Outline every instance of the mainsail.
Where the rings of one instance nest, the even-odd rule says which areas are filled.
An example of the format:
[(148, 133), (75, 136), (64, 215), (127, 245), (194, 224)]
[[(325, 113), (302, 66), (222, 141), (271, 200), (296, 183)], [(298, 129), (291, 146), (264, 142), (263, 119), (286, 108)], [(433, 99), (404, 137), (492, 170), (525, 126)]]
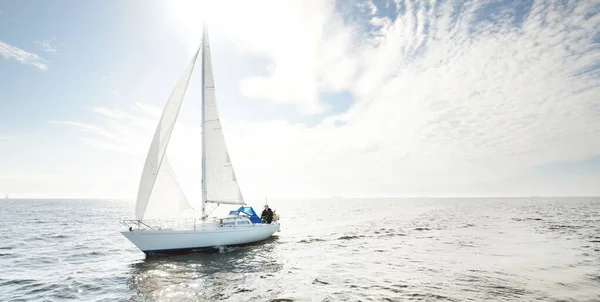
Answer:
[(178, 81), (168, 100), (158, 124), (151, 144), (148, 152), (139, 186), (136, 204), (136, 219), (141, 220), (144, 218), (156, 218), (180, 212), (191, 207), (180, 186), (176, 179), (165, 153), (183, 101), (194, 66), (200, 50), (200, 47), (195, 55)]
[(203, 53), (204, 109), (203, 121), (204, 133), (204, 144), (205, 158), (203, 164), (205, 164), (205, 174), (203, 178), (205, 182), (205, 202), (228, 204), (238, 204), (242, 205), (246, 204), (241, 193), (236, 177), (233, 166), (230, 159), (220, 121), (217, 107), (212, 66), (211, 54), (206, 25), (204, 26), (203, 39), (203, 45), (204, 49)]

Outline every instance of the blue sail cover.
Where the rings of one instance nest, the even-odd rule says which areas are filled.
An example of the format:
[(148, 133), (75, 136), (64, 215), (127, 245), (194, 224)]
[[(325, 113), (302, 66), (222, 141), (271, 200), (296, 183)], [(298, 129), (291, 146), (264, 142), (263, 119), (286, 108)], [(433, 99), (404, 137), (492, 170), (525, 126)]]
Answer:
[(249, 217), (252, 223), (262, 223), (262, 221), (260, 218), (253, 209), (252, 207), (245, 207), (243, 206), (238, 209), (239, 210), (230, 211), (229, 215), (239, 215), (239, 213), (243, 213), (248, 215), (251, 217)]

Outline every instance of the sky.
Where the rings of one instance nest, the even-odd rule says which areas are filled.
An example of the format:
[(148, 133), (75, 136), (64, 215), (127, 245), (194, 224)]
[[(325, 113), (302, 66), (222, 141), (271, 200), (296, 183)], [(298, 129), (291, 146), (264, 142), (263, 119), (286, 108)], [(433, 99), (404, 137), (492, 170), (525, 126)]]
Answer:
[[(599, 1), (398, 1), (385, 0), (293, 1), (129, 1), (24, 0), (0, 2), (0, 193), (17, 197), (135, 198), (147, 150), (163, 106), (200, 42), (203, 21), (207, 22), (211, 45), (217, 100), (230, 155), (245, 199), (289, 197), (547, 196), (600, 196), (600, 15)], [(200, 72), (194, 73), (167, 153), (186, 194), (197, 199), (200, 188)]]

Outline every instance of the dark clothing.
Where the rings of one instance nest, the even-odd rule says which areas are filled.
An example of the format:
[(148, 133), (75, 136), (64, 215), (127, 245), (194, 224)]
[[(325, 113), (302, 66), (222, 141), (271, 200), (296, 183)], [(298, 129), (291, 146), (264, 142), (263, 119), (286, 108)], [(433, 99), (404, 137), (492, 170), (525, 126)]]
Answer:
[(269, 208), (262, 211), (261, 218), (263, 222), (265, 222), (269, 224), (272, 222), (273, 217), (273, 213), (271, 209)]

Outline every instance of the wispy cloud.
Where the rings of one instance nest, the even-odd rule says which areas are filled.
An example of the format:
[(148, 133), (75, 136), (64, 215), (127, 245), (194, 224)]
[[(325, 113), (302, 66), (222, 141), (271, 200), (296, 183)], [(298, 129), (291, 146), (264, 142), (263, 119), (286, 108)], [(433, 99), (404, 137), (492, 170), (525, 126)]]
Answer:
[(48, 66), (44, 63), (42, 63), (46, 61), (35, 54), (31, 53), (19, 48), (6, 43), (0, 40), (0, 54), (6, 59), (15, 60), (23, 64), (34, 66), (42, 70), (47, 70)]
[(109, 74), (101, 76), (98, 79), (100, 83), (105, 86), (108, 91), (113, 97), (118, 98), (122, 97), (123, 95), (122, 91), (118, 84), (118, 82), (115, 78), (116, 74), (115, 72), (110, 72)]
[(131, 116), (123, 112), (116, 110), (112, 110), (107, 108), (99, 107), (95, 107), (97, 108), (93, 108), (93, 111), (97, 113), (101, 114), (109, 118), (116, 119), (121, 119), (130, 117)]
[(112, 95), (118, 98), (121, 97), (122, 97), (122, 93), (121, 93), (119, 88), (118, 87), (113, 90), (111, 92)]
[(105, 75), (100, 77), (99, 80), (101, 82), (105, 82), (110, 79), (114, 77), (117, 74), (114, 72), (109, 73), (111, 74)]
[(137, 103), (132, 107), (135, 109), (140, 112), (142, 112), (151, 116), (157, 119), (159, 118), (162, 113), (162, 109), (154, 106), (142, 104), (143, 103)]
[(360, 2), (357, 5), (357, 6), (363, 13), (367, 13), (366, 14), (371, 16), (376, 14), (378, 10), (376, 6), (373, 2), (372, 0), (366, 0), (368, 1)]
[[(232, 32), (229, 36), (243, 49), (264, 54), (272, 59), (272, 72), (266, 76), (248, 78), (241, 86), (247, 96), (268, 98), (279, 103), (287, 102), (308, 113), (322, 112), (326, 107), (317, 96), (320, 91), (350, 90), (356, 102), (346, 113), (326, 119), (322, 125), (314, 128), (285, 123), (232, 123), (229, 129), (233, 134), (232, 146), (247, 174), (240, 172), (240, 178), (250, 177), (260, 165), (274, 167), (273, 178), (266, 179), (285, 187), (285, 183), (301, 183), (320, 190), (331, 190), (322, 185), (354, 188), (363, 192), (401, 192), (400, 183), (412, 192), (424, 187), (433, 191), (438, 184), (473, 184), (514, 176), (538, 165), (579, 159), (600, 154), (600, 115), (590, 109), (600, 105), (600, 46), (596, 29), (600, 27), (600, 16), (597, 5), (588, 1), (534, 1), (531, 7), (509, 1), (498, 4), (475, 1), (460, 3), (449, 1), (407, 2), (390, 3), (388, 11), (364, 10), (368, 3), (359, 8), (358, 17), (342, 23), (343, 16), (328, 3), (320, 2), (302, 8), (273, 6), (273, 13), (258, 23), (249, 22), (240, 33)], [(284, 15), (273, 28), (274, 17)]]
[(41, 41), (35, 41), (34, 43), (38, 44), (38, 45), (42, 46), (42, 49), (47, 52), (53, 54), (58, 54), (58, 50), (56, 46), (52, 44), (54, 44), (56, 40), (56, 37), (53, 36), (51, 39), (49, 39)]
[[(536, 166), (555, 162), (576, 160), (600, 154), (600, 115), (595, 108), (600, 108), (600, 48), (596, 29), (600, 27), (600, 16), (593, 2), (534, 1), (530, 8), (516, 2), (488, 3), (469, 1), (461, 3), (434, 0), (427, 2), (389, 2), (388, 8), (350, 5), (351, 13), (343, 13), (331, 2), (266, 2), (271, 12), (256, 22), (246, 22), (243, 28), (223, 28), (222, 32), (243, 50), (268, 56), (272, 65), (267, 75), (248, 78), (241, 85), (246, 96), (268, 98), (274, 102), (292, 104), (305, 113), (323, 112), (328, 108), (318, 96), (321, 92), (350, 91), (356, 101), (346, 113), (328, 117), (315, 127), (281, 121), (255, 122), (223, 119), (223, 127), (238, 177), (244, 189), (256, 194), (383, 195), (435, 194), (441, 187), (466, 186), (513, 177)], [(132, 148), (144, 155), (156, 123), (156, 116), (139, 119), (142, 106), (123, 112), (99, 110), (109, 122), (118, 121), (109, 133), (122, 133), (126, 137), (144, 137), (147, 141)], [(234, 14), (244, 20), (265, 7), (254, 3)], [(89, 137), (102, 138), (101, 134), (88, 131)], [(160, 114), (160, 108), (148, 110)]]
[(60, 121), (52, 120), (48, 123), (55, 124), (60, 124), (72, 126), (77, 130), (86, 132), (97, 135), (101, 137), (106, 138), (111, 140), (115, 140), (117, 137), (109, 133), (103, 129), (99, 127), (83, 123), (71, 121)]
[(60, 121), (52, 120), (48, 123), (66, 125), (82, 133), (81, 139), (87, 144), (93, 147), (142, 156), (145, 152), (144, 148), (151, 138), (159, 117), (161, 113), (161, 109), (148, 105), (138, 103), (125, 110), (114, 108), (96, 107), (91, 110), (107, 119), (103, 125), (95, 125), (74, 121)]

